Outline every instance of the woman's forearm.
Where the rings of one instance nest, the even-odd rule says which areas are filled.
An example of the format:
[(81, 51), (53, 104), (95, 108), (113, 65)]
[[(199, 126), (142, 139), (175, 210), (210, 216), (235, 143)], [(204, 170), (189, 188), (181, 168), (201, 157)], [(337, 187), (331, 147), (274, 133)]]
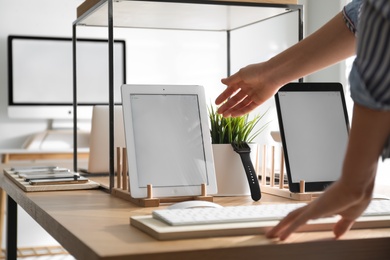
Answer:
[(228, 87), (216, 99), (215, 103), (220, 106), (217, 112), (227, 116), (239, 116), (248, 113), (263, 103), (275, 94), (283, 85), (347, 58), (355, 53), (355, 37), (344, 22), (342, 13), (339, 13), (319, 30), (303, 40), (267, 61), (247, 66), (241, 69), (236, 73), (229, 77), (221, 80)]
[(321, 28), (295, 45), (270, 59), (267, 63), (269, 77), (271, 82), (274, 82), (276, 86), (281, 86), (287, 83), (307, 75), (338, 62), (355, 54), (355, 37), (352, 32), (348, 29), (344, 22), (342, 13), (339, 13)]

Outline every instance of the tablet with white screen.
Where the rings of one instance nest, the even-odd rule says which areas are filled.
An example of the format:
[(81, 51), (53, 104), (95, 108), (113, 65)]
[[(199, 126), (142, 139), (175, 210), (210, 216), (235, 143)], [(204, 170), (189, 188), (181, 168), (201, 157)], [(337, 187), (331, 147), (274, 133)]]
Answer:
[(142, 198), (147, 196), (147, 185), (152, 185), (154, 197), (192, 196), (201, 194), (201, 185), (205, 184), (209, 195), (217, 192), (216, 178), (214, 168), (206, 102), (203, 87), (186, 85), (132, 85), (124, 84), (122, 88), (122, 100), (126, 142), (128, 154), (130, 193), (133, 198)]
[(305, 191), (322, 191), (330, 184), (339, 178), (341, 174), (344, 157), (348, 140), (349, 126), (348, 118), (342, 85), (338, 83), (290, 83), (280, 89), (275, 96), (280, 132), (282, 141), (289, 184), (289, 188), (291, 192), (299, 192), (299, 187), (300, 181), (305, 181)]

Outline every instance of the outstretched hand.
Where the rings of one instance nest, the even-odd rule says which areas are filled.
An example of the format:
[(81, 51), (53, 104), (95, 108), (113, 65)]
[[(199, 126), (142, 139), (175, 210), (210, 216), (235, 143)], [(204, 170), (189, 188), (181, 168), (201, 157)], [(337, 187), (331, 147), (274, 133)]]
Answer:
[(227, 85), (226, 90), (219, 95), (215, 101), (216, 105), (221, 105), (218, 110), (219, 113), (226, 117), (231, 116), (240, 116), (248, 113), (263, 103), (277, 92), (278, 87), (270, 82), (266, 82), (266, 63), (259, 63), (257, 64), (253, 64), (243, 68), (233, 75), (227, 78), (222, 79), (223, 84)]

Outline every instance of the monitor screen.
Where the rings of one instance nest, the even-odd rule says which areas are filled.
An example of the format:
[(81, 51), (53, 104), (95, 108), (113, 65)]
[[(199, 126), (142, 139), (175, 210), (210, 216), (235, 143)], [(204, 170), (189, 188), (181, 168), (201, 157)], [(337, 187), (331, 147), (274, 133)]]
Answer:
[[(14, 118), (68, 119), (73, 117), (73, 75), (72, 38), (67, 38), (16, 36), (8, 36), (9, 88), (8, 116)], [(108, 58), (108, 45), (107, 40), (89, 39), (77, 39), (77, 86), (78, 118), (90, 118), (92, 114), (92, 105), (98, 105), (107, 104), (109, 95)], [(114, 103), (121, 103), (120, 92), (120, 87), (125, 81), (125, 42), (117, 40), (114, 43)]]

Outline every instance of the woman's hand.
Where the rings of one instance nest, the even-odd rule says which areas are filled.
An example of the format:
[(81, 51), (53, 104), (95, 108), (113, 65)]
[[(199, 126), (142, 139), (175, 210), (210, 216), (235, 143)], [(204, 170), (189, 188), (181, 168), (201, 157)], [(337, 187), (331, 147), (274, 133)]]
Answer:
[(333, 231), (337, 239), (351, 228), (355, 221), (363, 212), (367, 207), (370, 202), (373, 185), (374, 182), (370, 185), (367, 193), (363, 196), (358, 195), (353, 188), (349, 191), (349, 184), (345, 185), (343, 181), (339, 181), (330, 186), (329, 188), (322, 196), (309, 204), (290, 213), (276, 226), (265, 235), (269, 238), (279, 238), (280, 240), (284, 240), (288, 238), (290, 234), (297, 230), (301, 226), (305, 224), (310, 220), (327, 217), (338, 214), (342, 217), (334, 226)]
[(215, 102), (217, 105), (224, 104), (218, 108), (218, 112), (224, 116), (239, 116), (248, 113), (271, 97), (277, 92), (278, 88), (277, 84), (272, 84), (272, 82), (267, 82), (266, 78), (267, 72), (266, 63), (259, 63), (250, 65), (241, 69), (235, 74), (222, 80), (223, 84), (227, 85), (226, 90), (219, 95)]
[(371, 199), (374, 186), (378, 160), (384, 146), (390, 135), (390, 111), (382, 111), (369, 109), (355, 103), (353, 114), (352, 125), (350, 133), (348, 145), (343, 165), (342, 174), (339, 180), (329, 187), (323, 194), (308, 205), (291, 213), (276, 226), (267, 233), (267, 237), (285, 239), (293, 232), (303, 225), (309, 220), (338, 214), (342, 217), (335, 225), (333, 231), (336, 237), (339, 237), (349, 230), (357, 217), (359, 217), (367, 207)]

